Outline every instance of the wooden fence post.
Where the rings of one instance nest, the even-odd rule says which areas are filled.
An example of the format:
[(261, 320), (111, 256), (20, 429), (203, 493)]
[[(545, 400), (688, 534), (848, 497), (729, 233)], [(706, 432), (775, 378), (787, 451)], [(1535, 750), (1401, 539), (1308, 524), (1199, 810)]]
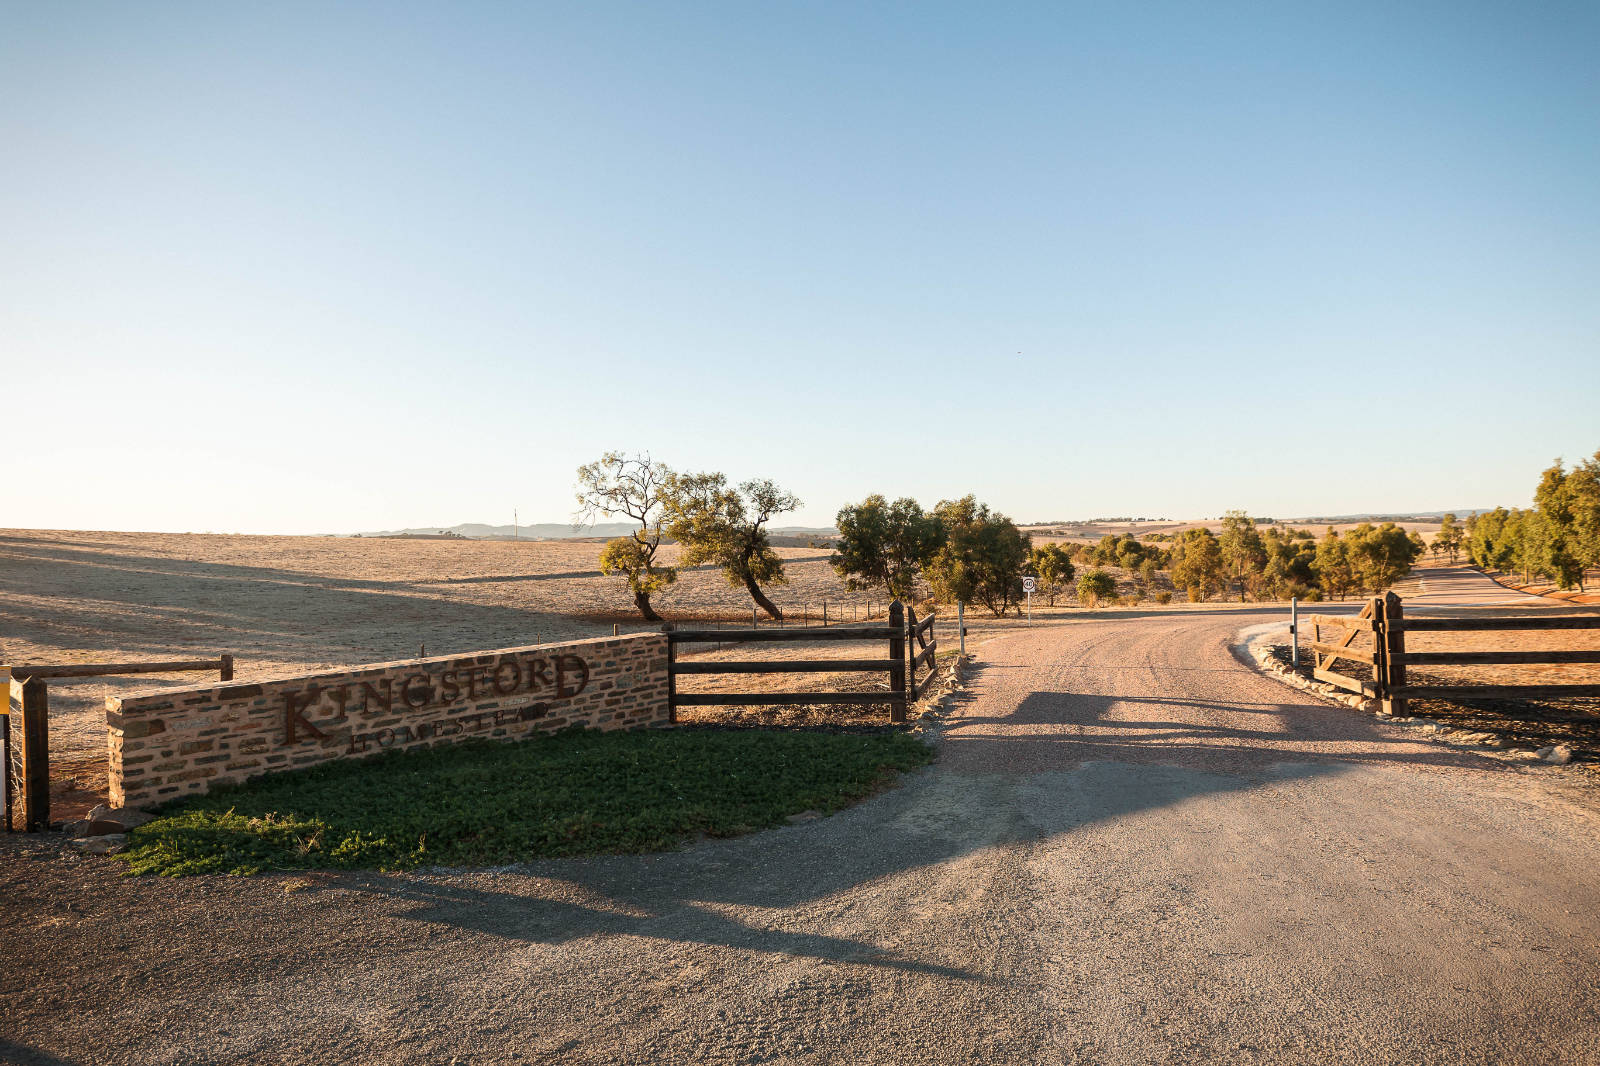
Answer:
[(224, 682), (229, 682), (234, 680), (234, 656), (231, 654), (223, 654), (220, 658), (220, 680)]
[(13, 728), (11, 740), (19, 743), (20, 760), (13, 760), (13, 767), (20, 761), (19, 791), (22, 831), (36, 833), (49, 827), (49, 810), (48, 696), (44, 680), (30, 678), (23, 682), (20, 729)]
[(892, 697), (891, 722), (902, 723), (906, 721), (907, 708), (906, 685), (906, 648), (904, 610), (899, 600), (894, 600), (889, 607), (889, 622), (891, 633), (889, 640), (890, 682)]
[(12, 799), (13, 787), (12, 778), (13, 750), (11, 744), (11, 716), (9, 712), (10, 691), (12, 683), (9, 669), (0, 668), (0, 680), (7, 688), (8, 706), (5, 714), (0, 714), (0, 831), (9, 832), (13, 830), (12, 815)]
[(918, 621), (913, 604), (906, 605), (906, 645), (907, 673), (906, 678), (908, 702), (914, 702), (917, 688), (916, 657), (918, 646), (916, 635)]
[(677, 720), (676, 680), (675, 661), (675, 646), (670, 636), (673, 627), (670, 622), (662, 623), (661, 632), (667, 636), (667, 685), (668, 719), (669, 724), (676, 724)]
[(1408, 701), (1405, 697), (1396, 698), (1391, 695), (1393, 690), (1406, 684), (1406, 669), (1403, 658), (1405, 647), (1402, 600), (1390, 590), (1383, 598), (1382, 640), (1384, 647), (1383, 655), (1385, 671), (1383, 695), (1383, 707), (1386, 713), (1398, 717), (1408, 716)]
[[(1385, 636), (1383, 626), (1384, 600), (1380, 597), (1373, 597), (1369, 604), (1373, 635), (1374, 657), (1372, 670), (1374, 693), (1374, 698), (1384, 701), (1386, 673)], [(1335, 659), (1329, 658), (1328, 669), (1334, 669)]]

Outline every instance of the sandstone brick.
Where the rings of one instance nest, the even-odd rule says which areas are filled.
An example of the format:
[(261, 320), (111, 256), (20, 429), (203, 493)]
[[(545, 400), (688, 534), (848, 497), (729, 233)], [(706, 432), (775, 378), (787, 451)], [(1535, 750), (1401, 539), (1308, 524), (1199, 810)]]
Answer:
[(153, 720), (127, 719), (125, 715), (121, 729), (123, 736), (130, 739), (145, 737), (165, 731), (166, 727), (164, 722), (158, 719)]

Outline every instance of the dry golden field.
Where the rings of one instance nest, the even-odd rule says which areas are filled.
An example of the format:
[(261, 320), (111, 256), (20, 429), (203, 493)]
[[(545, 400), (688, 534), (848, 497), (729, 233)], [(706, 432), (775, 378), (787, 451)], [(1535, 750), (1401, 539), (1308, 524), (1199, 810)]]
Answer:
[[(53, 664), (197, 658), (233, 653), (239, 680), (257, 680), (361, 663), (542, 643), (650, 628), (638, 618), (623, 580), (598, 573), (599, 541), (493, 541), (0, 530), (0, 664)], [(64, 809), (91, 803), (104, 787), (104, 697), (202, 683), (201, 674), (176, 674), (50, 681), (52, 761)], [(790, 582), (770, 592), (794, 622), (815, 614), (826, 600), (832, 621), (864, 620), (869, 606), (880, 619), (886, 609), (882, 593), (850, 593), (828, 564), (825, 548), (780, 547)], [(749, 623), (751, 600), (713, 568), (688, 571), (655, 604), (668, 619)], [(763, 650), (763, 657), (870, 656), (872, 648), (833, 644), (823, 649), (801, 644)], [(976, 609), (967, 615), (974, 643), (1015, 630), (1021, 619), (997, 620)], [(808, 687), (875, 684), (867, 677), (818, 674), (805, 678), (781, 677), (775, 684)], [(761, 688), (758, 678), (699, 678), (695, 688)], [(1096, 613), (1044, 606), (1042, 597), (1035, 601), (1038, 617), (1091, 617)], [(941, 617), (938, 632), (944, 649), (954, 648), (954, 620)], [(689, 714), (698, 719), (741, 714), (718, 709)], [(732, 655), (710, 647), (696, 654)]]

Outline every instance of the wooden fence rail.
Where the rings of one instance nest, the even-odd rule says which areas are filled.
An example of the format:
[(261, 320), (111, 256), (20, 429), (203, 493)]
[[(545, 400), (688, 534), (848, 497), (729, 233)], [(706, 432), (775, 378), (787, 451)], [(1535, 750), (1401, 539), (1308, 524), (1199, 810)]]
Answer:
[(1449, 618), (1432, 617), (1403, 619), (1396, 617), (1391, 628), (1403, 632), (1442, 631), (1506, 631), (1600, 629), (1600, 615), (1542, 617), (1504, 616)]
[(125, 663), (108, 663), (18, 666), (11, 667), (12, 677), (50, 679), (197, 671), (219, 671), (221, 681), (232, 681), (234, 676), (234, 657), (230, 654), (224, 654), (215, 659)]
[[(1600, 615), (1567, 615), (1544, 617), (1534, 614), (1406, 618), (1402, 599), (1391, 592), (1370, 600), (1356, 618), (1313, 614), (1313, 676), (1330, 684), (1380, 700), (1389, 714), (1406, 715), (1409, 699), (1429, 697), (1459, 699), (1584, 696), (1600, 696), (1600, 683), (1551, 684), (1542, 681), (1517, 684), (1416, 684), (1407, 679), (1409, 666), (1600, 664), (1600, 651), (1575, 649), (1407, 651), (1407, 633), (1600, 630)], [(1370, 683), (1331, 670), (1337, 658), (1372, 664), (1373, 679)], [(1344, 630), (1345, 635), (1335, 643), (1322, 641), (1322, 626)], [(1366, 632), (1373, 634), (1372, 647), (1358, 646), (1353, 641)]]
[[(905, 722), (908, 706), (931, 687), (937, 644), (933, 636), (934, 613), (919, 621), (913, 612), (897, 601), (889, 605), (887, 624), (841, 624), (822, 627), (666, 628), (669, 640), (668, 675), (670, 720), (676, 721), (679, 706), (797, 705), (812, 704), (849, 705), (890, 705), (892, 722)], [(796, 674), (823, 672), (881, 672), (887, 674), (887, 692), (680, 692), (677, 679), (683, 675)], [(762, 644), (813, 641), (886, 641), (885, 657), (777, 660), (765, 659), (704, 662), (680, 661), (676, 650), (684, 644)], [(918, 684), (917, 668), (926, 666), (926, 674)]]
[[(935, 678), (934, 668), (937, 651), (937, 641), (933, 629), (937, 615), (931, 611), (926, 618), (919, 622), (916, 618), (914, 610), (908, 609), (908, 634), (907, 647), (912, 653), (908, 671), (908, 682), (912, 700), (920, 699), (930, 688)], [(925, 666), (928, 670), (919, 685), (916, 676), (918, 666)]]

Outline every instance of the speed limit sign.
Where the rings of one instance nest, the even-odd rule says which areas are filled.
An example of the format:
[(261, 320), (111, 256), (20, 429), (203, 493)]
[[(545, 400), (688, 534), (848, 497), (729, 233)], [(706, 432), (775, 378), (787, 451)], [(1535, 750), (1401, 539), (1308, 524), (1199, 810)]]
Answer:
[(1034, 577), (1030, 576), (1024, 576), (1022, 580), (1023, 591), (1030, 595), (1036, 591), (1036, 582)]

